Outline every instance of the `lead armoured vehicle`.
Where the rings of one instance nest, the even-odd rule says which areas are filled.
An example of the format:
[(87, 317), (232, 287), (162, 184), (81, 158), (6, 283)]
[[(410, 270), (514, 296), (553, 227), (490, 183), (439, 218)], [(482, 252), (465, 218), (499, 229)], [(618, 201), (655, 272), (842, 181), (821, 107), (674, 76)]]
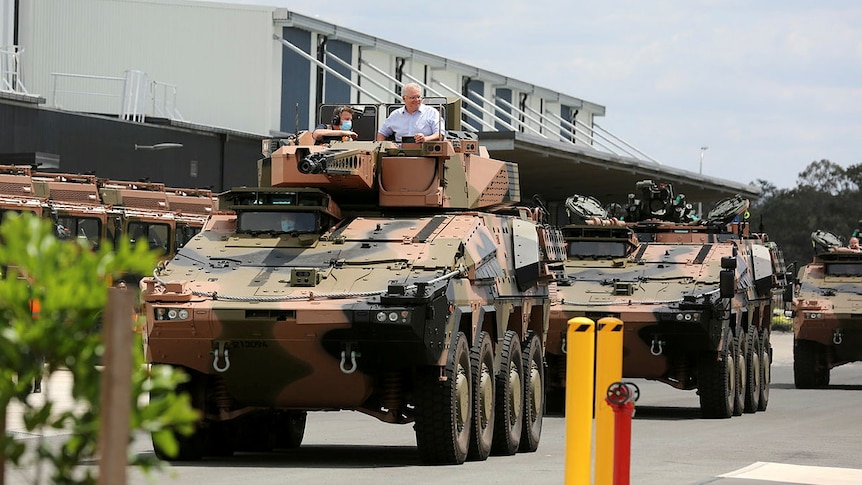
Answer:
[(737, 196), (720, 201), (704, 220), (697, 220), (682, 195), (674, 195), (672, 185), (644, 181), (638, 183), (639, 194), (631, 194), (626, 204), (613, 206), (614, 218), (595, 198), (576, 195), (566, 200), (572, 223), (562, 228), (567, 245), (566, 280), (559, 284), (559, 303), (553, 307), (547, 349), (549, 402), (560, 402), (565, 385), (566, 321), (580, 315), (596, 320), (613, 316), (624, 321), (623, 377), (657, 380), (683, 390), (697, 389), (703, 417), (719, 418), (767, 409), (771, 358), (770, 325), (774, 292), (782, 286), (783, 266), (776, 248), (761, 235), (749, 234), (748, 224), (743, 217), (749, 202)]
[(862, 360), (862, 301), (862, 253), (851, 250), (843, 246), (839, 238), (827, 231), (815, 231), (812, 235), (812, 241), (816, 252), (812, 262), (802, 267), (798, 273), (797, 290), (792, 306), (794, 341), (794, 380), (796, 388), (805, 389), (823, 387), (829, 385), (831, 369), (841, 365)]
[[(543, 223), (540, 210), (520, 206), (517, 165), (492, 159), (470, 134), (452, 131), (441, 141), (398, 145), (392, 142), (334, 141), (327, 145), (312, 145), (307, 132), (286, 140), (264, 141), (264, 159), (259, 162), (260, 187), (234, 189), (220, 196), (219, 207), (233, 212), (212, 215), (201, 231), (151, 278), (143, 282), (147, 322), (144, 333), (147, 362), (183, 368), (191, 378), (180, 390), (187, 391), (202, 416), (192, 436), (177, 435), (180, 460), (247, 450), (299, 447), (309, 411), (356, 410), (388, 423), (413, 424), (421, 458), (427, 463), (448, 464), (537, 449), (543, 418), (544, 348), (550, 308), (549, 285), (561, 273), (564, 256), (560, 232)], [(154, 440), (159, 457), (166, 456)]]

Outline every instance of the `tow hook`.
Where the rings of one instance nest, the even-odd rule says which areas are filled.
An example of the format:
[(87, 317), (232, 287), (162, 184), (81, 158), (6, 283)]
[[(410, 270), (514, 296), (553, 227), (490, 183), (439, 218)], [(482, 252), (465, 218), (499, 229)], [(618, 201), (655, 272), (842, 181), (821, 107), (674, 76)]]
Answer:
[[(340, 370), (345, 374), (351, 374), (356, 371), (357, 367), (357, 358), (360, 354), (353, 350), (351, 350), (351, 345), (349, 342), (346, 346), (346, 350), (341, 351)], [(350, 357), (350, 366), (348, 369), (346, 366), (347, 355), (351, 356)]]
[(835, 329), (833, 332), (833, 337), (832, 341), (834, 345), (839, 345), (843, 343), (843, 333), (841, 329)]
[(665, 342), (659, 339), (657, 335), (654, 335), (651, 342), (650, 349), (650, 353), (654, 356), (658, 356), (662, 355), (663, 351), (663, 345), (665, 345)]
[[(226, 372), (230, 368), (229, 349), (225, 349), (226, 342), (218, 342), (218, 347), (213, 350), (214, 357), (213, 362), (213, 369), (220, 373)], [(224, 355), (224, 364), (221, 368), (218, 363), (220, 354)]]

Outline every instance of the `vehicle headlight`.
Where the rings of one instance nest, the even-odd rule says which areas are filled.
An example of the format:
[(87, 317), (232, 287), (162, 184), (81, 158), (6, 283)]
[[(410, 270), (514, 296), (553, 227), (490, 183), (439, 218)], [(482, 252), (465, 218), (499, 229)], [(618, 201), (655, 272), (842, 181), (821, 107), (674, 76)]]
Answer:
[(681, 312), (677, 312), (673, 315), (673, 319), (677, 321), (682, 323), (697, 322), (701, 322), (701, 312), (696, 312), (685, 311)]
[(160, 321), (174, 321), (187, 320), (190, 315), (188, 310), (183, 308), (171, 308), (159, 307), (154, 309), (155, 320)]
[(378, 311), (375, 316), (376, 320), (381, 323), (387, 322), (392, 323), (400, 323), (405, 324), (410, 323), (410, 312), (407, 310), (400, 309), (398, 310), (390, 310)]
[(807, 319), (821, 319), (822, 317), (822, 313), (816, 312), (808, 312), (804, 313), (804, 318)]

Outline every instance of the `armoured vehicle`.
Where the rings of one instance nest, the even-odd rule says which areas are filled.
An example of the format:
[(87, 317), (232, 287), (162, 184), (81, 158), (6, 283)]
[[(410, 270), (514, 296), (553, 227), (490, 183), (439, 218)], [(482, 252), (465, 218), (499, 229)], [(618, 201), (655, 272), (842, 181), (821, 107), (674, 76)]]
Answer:
[(703, 417), (722, 418), (767, 409), (771, 360), (770, 325), (774, 292), (781, 287), (783, 264), (775, 247), (762, 235), (750, 234), (748, 223), (743, 217), (749, 202), (737, 196), (720, 201), (703, 220), (698, 220), (683, 195), (674, 195), (671, 184), (657, 184), (647, 180), (638, 183), (639, 194), (631, 194), (627, 203), (612, 207), (613, 218), (597, 200), (584, 196), (571, 196), (566, 203), (572, 224), (562, 228), (567, 245), (566, 280), (558, 285), (559, 302), (553, 306), (547, 348), (549, 404), (561, 401), (565, 385), (566, 321), (581, 315), (597, 321), (604, 317), (617, 317), (624, 322), (623, 377), (657, 380), (683, 390), (697, 389)]
[(560, 231), (543, 223), (541, 210), (520, 206), (517, 165), (492, 159), (470, 134), (450, 131), (442, 141), (415, 143), (338, 141), (314, 146), (307, 131), (283, 140), (265, 140), (259, 171), (260, 187), (236, 188), (220, 195), (219, 206), (232, 212), (212, 215), (202, 230), (153, 276), (142, 281), (147, 321), (144, 333), (147, 362), (183, 368), (191, 378), (179, 390), (188, 392), (202, 417), (192, 435), (176, 434), (179, 456), (169, 457), (153, 438), (159, 457), (185, 460), (249, 449), (291, 448), (301, 445), (308, 411), (356, 410), (388, 423), (413, 424), (420, 456), (427, 463), (450, 464), (537, 449), (543, 418), (544, 348), (550, 308), (549, 286), (561, 273), (564, 256)]
[(169, 258), (202, 228), (207, 216), (217, 209), (216, 201), (209, 189), (165, 188), (163, 184), (107, 180), (91, 175), (39, 172), (27, 166), (0, 165), (0, 215), (6, 211), (26, 211), (52, 219), (57, 237), (62, 239), (75, 238), (86, 241), (95, 250), (106, 240), (116, 244), (121, 238), (128, 238), (134, 244), (147, 244), (152, 249), (160, 251), (165, 258)]
[(830, 369), (841, 365), (862, 360), (862, 284), (862, 254), (844, 247), (838, 237), (826, 231), (815, 231), (812, 235), (812, 241), (816, 252), (812, 262), (800, 268), (796, 284), (797, 291), (792, 306), (794, 341), (794, 383), (797, 388), (804, 389), (824, 387), (830, 383)]

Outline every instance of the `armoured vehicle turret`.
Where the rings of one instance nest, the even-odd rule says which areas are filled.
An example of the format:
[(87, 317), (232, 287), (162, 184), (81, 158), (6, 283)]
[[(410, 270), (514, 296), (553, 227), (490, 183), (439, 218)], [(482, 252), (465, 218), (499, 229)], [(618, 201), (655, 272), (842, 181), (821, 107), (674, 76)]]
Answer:
[(828, 231), (815, 231), (811, 237), (815, 252), (812, 262), (800, 268), (792, 308), (794, 340), (794, 381), (797, 388), (804, 389), (824, 387), (830, 383), (830, 370), (838, 366), (862, 360), (862, 319), (858, 318), (862, 310), (862, 257), (862, 253), (845, 246), (838, 237)]
[(492, 159), (470, 134), (450, 131), (442, 141), (410, 143), (347, 141), (314, 146), (306, 131), (288, 139), (265, 141), (258, 167), (260, 186), (236, 188), (220, 195), (218, 206), (231, 212), (212, 215), (204, 227), (176, 256), (143, 284), (147, 322), (144, 331), (147, 362), (185, 369), (191, 379), (179, 390), (187, 391), (202, 416), (192, 436), (177, 435), (180, 455), (170, 458), (153, 440), (160, 457), (186, 460), (250, 449), (290, 448), (301, 444), (308, 411), (356, 410), (388, 423), (413, 424), (421, 458), (427, 463), (450, 464), (537, 449), (543, 418), (544, 347), (550, 309), (549, 285), (561, 273), (564, 256), (560, 232), (545, 224), (540, 210), (520, 205), (517, 165)]
[(771, 359), (770, 328), (774, 292), (780, 288), (784, 277), (779, 252), (763, 235), (750, 234), (745, 215), (749, 202), (737, 196), (722, 200), (702, 221), (696, 217), (683, 195), (674, 195), (672, 185), (642, 181), (626, 203), (612, 207), (612, 212), (622, 218), (610, 217), (606, 208), (591, 197), (575, 195), (566, 201), (571, 223), (562, 228), (567, 245), (566, 279), (558, 284), (559, 303), (553, 306), (547, 349), (549, 400), (558, 402), (565, 385), (566, 321), (582, 315), (597, 321), (604, 317), (616, 317), (624, 322), (623, 377), (657, 380), (683, 390), (697, 389), (703, 417), (719, 418), (767, 409)]

